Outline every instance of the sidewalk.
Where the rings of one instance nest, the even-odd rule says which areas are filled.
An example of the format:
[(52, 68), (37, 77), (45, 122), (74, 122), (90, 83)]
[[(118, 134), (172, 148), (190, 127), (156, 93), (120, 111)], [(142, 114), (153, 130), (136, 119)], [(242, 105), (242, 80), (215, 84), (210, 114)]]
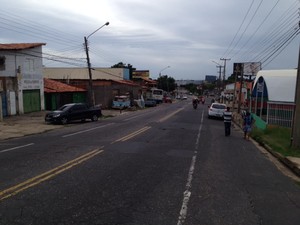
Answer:
[[(256, 142), (265, 149), (269, 152), (281, 162), (293, 171), (296, 175), (300, 177), (300, 158), (296, 157), (292, 157), (290, 156), (286, 157), (274, 151), (273, 150), (272, 148), (267, 145), (263, 143), (261, 143), (256, 140), (252, 139), (252, 140)], [(234, 116), (233, 114), (234, 122), (241, 130), (242, 128), (242, 121), (243, 121), (240, 115), (235, 114)]]
[[(2, 122), (0, 122), (0, 141), (13, 138), (25, 136), (27, 135), (41, 133), (55, 129), (63, 127), (63, 125), (56, 124), (54, 125), (45, 123), (44, 118), (47, 111), (41, 111), (39, 112), (35, 112), (22, 115), (11, 116), (9, 117), (4, 117)], [(112, 117), (120, 115), (124, 113), (117, 110), (102, 110), (103, 117)]]

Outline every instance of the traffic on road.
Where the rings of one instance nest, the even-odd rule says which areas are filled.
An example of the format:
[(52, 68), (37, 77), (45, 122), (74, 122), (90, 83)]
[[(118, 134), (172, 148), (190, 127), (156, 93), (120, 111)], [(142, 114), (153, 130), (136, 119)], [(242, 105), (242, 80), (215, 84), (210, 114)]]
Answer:
[(300, 188), (294, 180), (284, 174), (260, 149), (254, 142), (244, 140), (242, 131), (237, 127), (233, 127), (230, 137), (225, 137), (223, 120), (217, 119), (208, 119), (208, 104), (199, 104), (196, 110), (192, 108), (192, 99), (188, 101), (179, 101), (174, 104), (160, 104), (159, 106), (120, 115), (91, 123), (76, 123), (43, 133), (1, 141), (0, 150), (0, 225), (37, 224), (49, 225), (58, 224), (148, 224), (188, 224), (192, 225), (207, 224), (269, 224), (276, 225), (289, 224), (294, 225), (299, 223), (300, 209), (297, 204), (300, 200)]

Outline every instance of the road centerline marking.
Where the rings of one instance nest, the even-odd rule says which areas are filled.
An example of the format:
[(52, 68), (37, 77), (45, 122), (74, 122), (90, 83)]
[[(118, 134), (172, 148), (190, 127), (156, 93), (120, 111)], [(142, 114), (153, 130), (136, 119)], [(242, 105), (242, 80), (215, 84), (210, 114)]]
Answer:
[(146, 131), (152, 127), (149, 126), (145, 126), (147, 127), (144, 127), (125, 136), (116, 140), (117, 141), (113, 141), (112, 144), (118, 142), (122, 141), (122, 142), (130, 139)]
[(173, 116), (185, 108), (181, 108), (172, 113), (164, 117), (157, 121), (159, 122), (163, 122)]
[(34, 177), (27, 180), (14, 186), (13, 186), (2, 191), (0, 191), (0, 201), (1, 201), (8, 198), (13, 196), (21, 192), (45, 181), (69, 169), (82, 163), (99, 154), (103, 152), (104, 152), (104, 150), (96, 149), (72, 160), (64, 164), (54, 168), (46, 172)]

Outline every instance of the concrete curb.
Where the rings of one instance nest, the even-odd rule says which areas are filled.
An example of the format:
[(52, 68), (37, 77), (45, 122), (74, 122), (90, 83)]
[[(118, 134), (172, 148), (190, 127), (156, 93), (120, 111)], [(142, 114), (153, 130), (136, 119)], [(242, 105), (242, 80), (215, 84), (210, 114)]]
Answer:
[(292, 161), (287, 157), (286, 157), (279, 153), (274, 151), (273, 150), (270, 146), (266, 144), (261, 141), (254, 139), (253, 140), (255, 141), (261, 146), (264, 148), (271, 154), (275, 157), (286, 166), (296, 175), (300, 177), (300, 168)]
[[(299, 166), (288, 157), (286, 157), (279, 153), (274, 151), (270, 146), (260, 140), (252, 138), (251, 139), (257, 143), (266, 150), (272, 155), (276, 158), (288, 168), (297, 176), (300, 177), (300, 166)], [(235, 121), (233, 121), (234, 124), (242, 130), (243, 129), (241, 125), (241, 120), (237, 118), (237, 116), (234, 117)]]

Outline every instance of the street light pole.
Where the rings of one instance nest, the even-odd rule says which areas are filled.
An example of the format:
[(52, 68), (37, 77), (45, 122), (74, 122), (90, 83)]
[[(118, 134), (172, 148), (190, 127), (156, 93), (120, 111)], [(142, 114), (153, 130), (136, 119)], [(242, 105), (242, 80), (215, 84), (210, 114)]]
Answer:
[(164, 68), (159, 72), (159, 77), (161, 77), (161, 72), (171, 67), (169, 66), (168, 66)]
[(95, 106), (95, 99), (93, 87), (92, 72), (90, 60), (89, 54), (88, 43), (88, 38), (91, 36), (103, 27), (109, 25), (109, 22), (106, 22), (106, 23), (97, 29), (89, 35), (84, 37), (85, 51), (86, 51), (87, 63), (89, 78), (89, 91), (88, 89), (89, 97), (89, 105)]

